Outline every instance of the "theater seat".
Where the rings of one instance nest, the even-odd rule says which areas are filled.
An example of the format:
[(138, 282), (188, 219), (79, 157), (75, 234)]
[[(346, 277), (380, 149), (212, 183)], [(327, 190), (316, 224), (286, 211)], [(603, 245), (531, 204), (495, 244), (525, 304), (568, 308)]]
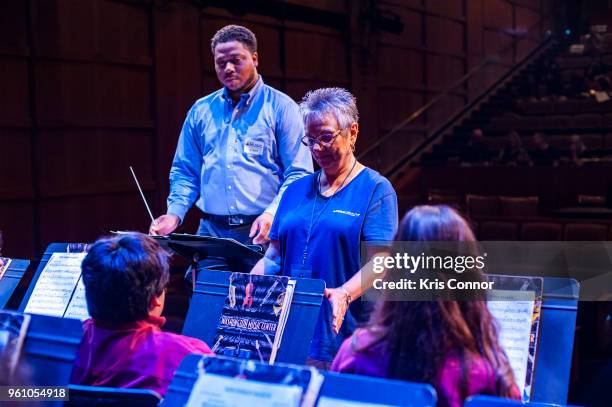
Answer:
[(469, 193), (466, 197), (467, 214), (471, 217), (486, 216), (499, 216), (499, 207), (500, 205), (498, 196), (470, 195)]
[(70, 400), (64, 404), (70, 407), (86, 407), (90, 406), (101, 407), (121, 406), (138, 407), (153, 407), (158, 405), (161, 400), (161, 396), (153, 390), (141, 389), (132, 389), (88, 386), (76, 385), (68, 385)]
[(478, 240), (487, 241), (511, 241), (518, 240), (519, 234), (519, 227), (517, 223), (505, 221), (483, 221), (480, 225), (478, 236)]
[(605, 225), (597, 224), (575, 223), (565, 225), (565, 241), (605, 241), (607, 238), (607, 228)]
[(431, 205), (447, 205), (460, 210), (462, 206), (462, 196), (457, 194), (458, 195), (449, 195), (433, 194), (429, 194), (428, 199), (428, 203)]
[(562, 240), (562, 227), (560, 224), (552, 222), (527, 222), (522, 225), (521, 240), (526, 241), (558, 241)]
[(501, 216), (508, 217), (533, 217), (538, 215), (538, 205), (539, 199), (537, 196), (519, 197), (506, 197), (502, 196), (500, 199)]

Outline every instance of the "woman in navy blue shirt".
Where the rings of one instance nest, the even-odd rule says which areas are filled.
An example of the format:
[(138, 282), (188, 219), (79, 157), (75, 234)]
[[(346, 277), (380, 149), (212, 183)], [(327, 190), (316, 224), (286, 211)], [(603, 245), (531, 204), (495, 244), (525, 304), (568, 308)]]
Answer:
[[(361, 267), (374, 255), (385, 255), (397, 229), (397, 196), (389, 181), (377, 172), (359, 163), (354, 155), (355, 145), (359, 131), (356, 101), (352, 94), (342, 88), (323, 88), (307, 93), (300, 105), (306, 131), (302, 142), (310, 147), (311, 153), (322, 170), (294, 181), (286, 190), (280, 203), (270, 234), (271, 243), (264, 258), (252, 269), (255, 274), (279, 274), (301, 278), (319, 278), (326, 282), (325, 296), (329, 300), (323, 302), (311, 347), (308, 364), (327, 369), (343, 340), (352, 334), (358, 322), (366, 321), (366, 312), (359, 298), (371, 285), (374, 277), (369, 267)], [(366, 259), (361, 258), (361, 242), (370, 242), (366, 247)]]

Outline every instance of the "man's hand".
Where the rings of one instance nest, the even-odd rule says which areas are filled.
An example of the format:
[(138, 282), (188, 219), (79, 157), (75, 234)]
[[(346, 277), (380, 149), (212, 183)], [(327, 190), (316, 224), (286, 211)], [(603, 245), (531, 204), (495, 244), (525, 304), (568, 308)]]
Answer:
[[(270, 241), (268, 236), (271, 226), (273, 219), (273, 215), (267, 212), (263, 212), (258, 218), (256, 218), (252, 225), (250, 230), (249, 237), (253, 239), (253, 244), (264, 244)], [(257, 232), (257, 235), (254, 234)]]
[(155, 224), (153, 223), (150, 225), (149, 234), (154, 235), (160, 235), (164, 236), (171, 233), (179, 226), (180, 220), (178, 216), (173, 214), (167, 214), (159, 217), (155, 220)]
[(338, 334), (344, 320), (345, 315), (347, 311), (349, 303), (348, 298), (346, 291), (340, 288), (326, 288), (324, 292), (325, 297), (329, 300), (332, 306), (332, 328), (335, 334)]

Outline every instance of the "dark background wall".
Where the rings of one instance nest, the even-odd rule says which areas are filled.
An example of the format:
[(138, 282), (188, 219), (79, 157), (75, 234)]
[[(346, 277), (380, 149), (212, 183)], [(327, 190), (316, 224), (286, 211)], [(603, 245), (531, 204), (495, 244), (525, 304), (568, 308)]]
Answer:
[[(0, 6), (0, 227), (5, 237), (4, 255), (35, 259), (50, 242), (91, 241), (110, 230), (147, 230), (149, 221), (127, 167), (133, 165), (156, 215), (163, 214), (168, 187), (167, 176), (182, 120), (194, 100), (218, 88), (208, 41), (217, 29), (228, 23), (245, 24), (257, 34), (260, 46), (260, 71), (266, 82), (299, 100), (308, 89), (331, 85), (347, 87), (357, 95), (362, 119), (358, 148), (363, 149), (479, 63), (486, 56), (504, 51), (499, 65), (458, 90), (416, 124), (397, 134), (394, 144), (381, 150), (373, 167), (409, 149), (431, 128), (439, 124), (472, 94), (487, 85), (532, 48), (552, 25), (553, 0), (479, 0), (281, 1), (47, 0), (2, 0)], [(193, 232), (194, 212), (184, 228)], [(400, 22), (401, 33), (392, 32)]]

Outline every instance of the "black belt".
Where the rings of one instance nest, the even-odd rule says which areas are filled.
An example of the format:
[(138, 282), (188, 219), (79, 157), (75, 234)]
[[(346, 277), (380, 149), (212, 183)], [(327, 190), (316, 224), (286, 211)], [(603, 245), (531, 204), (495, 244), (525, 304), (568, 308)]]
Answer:
[(217, 215), (205, 213), (202, 213), (202, 219), (208, 220), (214, 223), (232, 226), (241, 226), (248, 225), (254, 222), (255, 219), (261, 215)]

